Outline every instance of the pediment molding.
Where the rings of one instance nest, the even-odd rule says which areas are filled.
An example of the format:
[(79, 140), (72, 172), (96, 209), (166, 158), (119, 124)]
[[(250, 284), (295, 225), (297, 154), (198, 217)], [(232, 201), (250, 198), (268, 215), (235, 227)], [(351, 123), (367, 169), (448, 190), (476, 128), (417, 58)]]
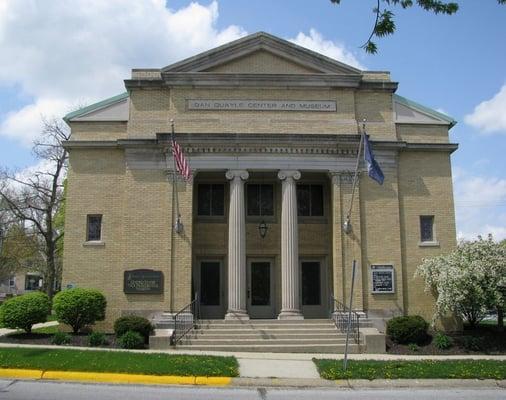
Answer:
[(161, 69), (162, 76), (168, 74), (176, 72), (202, 72), (214, 67), (221, 65), (246, 56), (258, 51), (265, 51), (294, 63), (316, 71), (323, 74), (340, 74), (361, 75), (361, 71), (358, 69), (282, 39), (264, 32), (259, 32), (199, 54), (176, 63), (172, 64)]

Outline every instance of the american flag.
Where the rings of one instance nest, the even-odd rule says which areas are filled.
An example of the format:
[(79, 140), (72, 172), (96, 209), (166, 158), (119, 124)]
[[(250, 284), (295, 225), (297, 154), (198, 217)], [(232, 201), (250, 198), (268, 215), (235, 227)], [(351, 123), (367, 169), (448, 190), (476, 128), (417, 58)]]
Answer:
[(172, 153), (174, 158), (177, 171), (180, 173), (184, 180), (188, 181), (191, 177), (191, 170), (188, 162), (184, 155), (183, 151), (180, 145), (176, 142), (174, 138), (172, 138)]

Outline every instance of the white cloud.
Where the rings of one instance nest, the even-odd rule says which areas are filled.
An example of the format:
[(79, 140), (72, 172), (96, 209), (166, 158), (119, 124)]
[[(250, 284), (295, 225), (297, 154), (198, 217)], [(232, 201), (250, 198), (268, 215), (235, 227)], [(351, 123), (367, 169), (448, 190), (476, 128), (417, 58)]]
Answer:
[(41, 128), (41, 120), (43, 116), (64, 115), (68, 109), (68, 103), (62, 99), (38, 98), (36, 102), (28, 105), (18, 110), (8, 113), (4, 120), (0, 124), (0, 134), (18, 140), (23, 144), (30, 147), (35, 138), (40, 134)]
[(459, 239), (475, 239), (479, 235), (485, 237), (490, 233), (498, 240), (506, 239), (506, 179), (494, 177), (473, 175), (462, 169), (458, 168), (454, 168), (454, 182), (456, 215), (458, 235)]
[(324, 39), (318, 31), (312, 28), (309, 33), (309, 36), (302, 32), (299, 32), (296, 38), (290, 39), (289, 40), (294, 43), (301, 46), (325, 55), (329, 57), (362, 70), (366, 69), (349, 50), (347, 50), (345, 46), (339, 43)]
[(471, 114), (466, 115), (464, 119), (466, 123), (480, 130), (480, 132), (485, 134), (500, 133), (506, 134), (506, 84), (504, 84), (495, 96), (488, 100), (482, 102), (476, 106)]
[(171, 10), (165, 7), (165, 0), (92, 0), (56, 1), (2, 0), (0, 16), (0, 46), (4, 63), (0, 63), (0, 85), (19, 85), (24, 93), (34, 98), (34, 103), (9, 114), (0, 124), (0, 135), (17, 138), (27, 145), (40, 130), (40, 114), (63, 114), (78, 100), (80, 104), (97, 101), (124, 91), (123, 79), (129, 76), (131, 67), (162, 67), (176, 61), (238, 38), (247, 34), (241, 27), (231, 25), (222, 29), (215, 28), (218, 17), (218, 4), (215, 0), (206, 6), (195, 2), (177, 10)]

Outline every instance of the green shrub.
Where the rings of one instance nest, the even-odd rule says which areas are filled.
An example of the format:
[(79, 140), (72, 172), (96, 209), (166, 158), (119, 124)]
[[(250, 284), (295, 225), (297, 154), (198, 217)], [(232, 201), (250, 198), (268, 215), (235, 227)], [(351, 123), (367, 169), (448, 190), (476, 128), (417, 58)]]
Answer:
[(484, 348), (484, 343), (483, 338), (472, 336), (464, 336), (463, 339), (463, 346), (466, 350), (477, 351), (482, 351)]
[(125, 333), (120, 337), (119, 336), (118, 343), (119, 347), (126, 349), (140, 349), (144, 348), (144, 339), (142, 335), (137, 332), (132, 331), (128, 331)]
[(137, 332), (144, 338), (144, 342), (147, 343), (149, 340), (149, 334), (153, 331), (153, 327), (151, 323), (145, 318), (138, 316), (131, 315), (118, 318), (114, 324), (114, 331), (117, 337), (120, 337), (129, 331)]
[(105, 334), (101, 332), (93, 332), (89, 334), (88, 339), (88, 343), (90, 347), (96, 347), (101, 346), (107, 344), (107, 340)]
[(55, 345), (59, 345), (70, 344), (71, 342), (72, 337), (67, 333), (63, 332), (58, 332), (54, 334), (51, 340), (51, 343)]
[(75, 288), (62, 291), (55, 296), (53, 302), (53, 309), (59, 322), (64, 323), (71, 326), (74, 333), (78, 333), (83, 327), (105, 319), (106, 300), (103, 294), (97, 290), (81, 288)]
[(387, 333), (391, 338), (395, 342), (403, 344), (413, 343), (420, 344), (427, 339), (427, 331), (429, 324), (420, 316), (404, 316), (393, 318), (387, 322)]
[(439, 349), (441, 350), (445, 350), (451, 348), (453, 344), (453, 342), (452, 338), (444, 334), (439, 332), (440, 333), (437, 333), (434, 339), (434, 346)]
[(47, 316), (51, 310), (51, 304), (47, 295), (41, 292), (34, 292), (14, 297), (4, 302), (0, 308), (0, 324), (6, 328), (17, 329), (22, 329), (30, 334), (33, 324), (40, 323), (47, 321)]

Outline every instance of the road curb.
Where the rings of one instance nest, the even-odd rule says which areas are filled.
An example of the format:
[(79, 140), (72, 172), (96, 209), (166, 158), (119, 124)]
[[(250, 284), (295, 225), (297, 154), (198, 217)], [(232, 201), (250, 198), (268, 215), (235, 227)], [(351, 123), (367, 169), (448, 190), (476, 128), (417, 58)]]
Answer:
[(210, 386), (225, 386), (230, 385), (232, 378), (228, 377), (186, 376), (173, 376), (153, 375), (114, 373), (90, 372), (66, 371), (50, 371), (36, 370), (10, 369), (0, 368), (0, 378), (26, 379), (41, 380), (55, 380), (104, 383), (129, 384), (162, 385), (187, 385)]
[(291, 378), (264, 378), (185, 376), (151, 375), (116, 373), (65, 371), (48, 371), (29, 369), (18, 369), (0, 368), (0, 378), (5, 378), (25, 380), (35, 380), (88, 382), (112, 384), (162, 385), (208, 386), (221, 387), (225, 386), (234, 387), (264, 387), (319, 388), (348, 390), (365, 389), (374, 389), (443, 388), (453, 388), (466, 389), (487, 388), (506, 389), (506, 380), (450, 379), (391, 379), (363, 380), (359, 379), (349, 380), (330, 380), (307, 378), (303, 379)]

